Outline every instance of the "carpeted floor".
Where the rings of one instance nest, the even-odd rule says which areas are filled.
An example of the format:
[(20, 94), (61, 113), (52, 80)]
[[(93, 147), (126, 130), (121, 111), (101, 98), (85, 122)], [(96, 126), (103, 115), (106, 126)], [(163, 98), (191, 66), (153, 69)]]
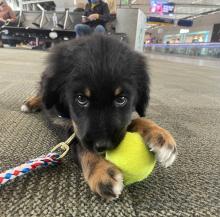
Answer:
[[(90, 191), (77, 167), (72, 164), (69, 156), (65, 159), (63, 164), (58, 167), (39, 170), (16, 180), (0, 189), (0, 217), (35, 217), (105, 217), (136, 216), (141, 217), (156, 216), (193, 216), (204, 217), (220, 215), (220, 104), (220, 74), (219, 69), (198, 66), (185, 63), (176, 63), (154, 58), (150, 62), (152, 77), (152, 87), (151, 102), (148, 111), (148, 116), (171, 132), (177, 140), (179, 153), (178, 158), (174, 165), (166, 170), (158, 165), (151, 176), (146, 180), (125, 189), (119, 200), (107, 203), (102, 200)], [(48, 152), (53, 145), (62, 140), (62, 135), (58, 138), (55, 133), (56, 129), (49, 129), (41, 114), (24, 114), (20, 112), (20, 106), (25, 98), (35, 93), (40, 73), (43, 69), (43, 63), (46, 56), (44, 52), (4, 49), (0, 49), (0, 166), (2, 170), (19, 164), (27, 160)]]

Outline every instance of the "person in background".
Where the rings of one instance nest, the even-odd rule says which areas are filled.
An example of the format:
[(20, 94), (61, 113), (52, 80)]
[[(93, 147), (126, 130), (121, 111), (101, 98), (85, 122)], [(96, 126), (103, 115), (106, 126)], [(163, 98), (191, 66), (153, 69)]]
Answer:
[(176, 44), (180, 43), (180, 39), (178, 37), (175, 41), (175, 45)]
[(0, 0), (0, 26), (11, 24), (15, 23), (16, 21), (16, 16), (14, 12), (13, 12), (11, 8), (4, 0)]
[(110, 32), (114, 33), (115, 31), (116, 20), (117, 6), (117, 0), (105, 0), (105, 1), (108, 5), (110, 13), (110, 22), (107, 23), (106, 28), (108, 32)]
[(108, 5), (111, 17), (112, 16), (113, 17), (114, 16), (115, 17), (116, 16), (117, 6), (117, 1), (115, 0), (105, 0), (105, 1)]
[(77, 12), (84, 12), (84, 7), (85, 7), (83, 3), (81, 2), (80, 2), (76, 4), (76, 8), (72, 11)]
[(106, 3), (101, 0), (89, 0), (85, 7), (84, 16), (82, 16), (82, 24), (77, 24), (74, 28), (74, 29), (76, 33), (76, 37), (79, 37), (91, 34), (93, 32), (105, 33), (105, 27), (106, 23), (110, 20), (110, 16), (109, 9), (107, 3)]
[[(10, 25), (15, 23), (16, 21), (16, 16), (14, 12), (12, 10), (10, 6), (8, 6), (8, 5), (4, 0), (0, 0), (0, 27), (1, 27), (5, 25)], [(0, 35), (0, 47), (3, 47), (2, 39), (1, 38), (1, 33)]]

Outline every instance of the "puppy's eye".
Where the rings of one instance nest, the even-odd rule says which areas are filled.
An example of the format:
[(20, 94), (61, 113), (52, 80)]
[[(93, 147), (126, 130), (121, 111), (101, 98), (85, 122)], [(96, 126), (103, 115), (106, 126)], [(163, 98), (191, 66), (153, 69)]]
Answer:
[(121, 107), (125, 106), (127, 102), (127, 98), (124, 96), (121, 96), (117, 97), (114, 101), (115, 106), (117, 107)]
[(76, 102), (81, 106), (85, 107), (88, 106), (89, 102), (89, 101), (87, 97), (82, 95), (78, 95), (76, 98)]

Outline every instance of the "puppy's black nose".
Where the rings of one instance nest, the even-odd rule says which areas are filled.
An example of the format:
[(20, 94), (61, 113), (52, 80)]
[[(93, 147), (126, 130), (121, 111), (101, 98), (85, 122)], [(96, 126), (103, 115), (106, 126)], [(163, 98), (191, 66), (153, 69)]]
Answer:
[(95, 147), (95, 151), (99, 153), (102, 153), (106, 151), (106, 148), (104, 147)]
[(97, 142), (96, 142), (94, 147), (95, 151), (100, 153), (104, 152), (109, 149), (111, 148), (112, 144), (111, 142), (105, 141), (99, 141)]

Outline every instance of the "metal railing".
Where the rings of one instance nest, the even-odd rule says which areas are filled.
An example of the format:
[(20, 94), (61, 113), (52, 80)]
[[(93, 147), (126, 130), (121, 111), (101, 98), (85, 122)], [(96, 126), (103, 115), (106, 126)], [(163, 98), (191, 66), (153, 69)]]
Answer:
[(35, 4), (47, 2), (52, 2), (55, 0), (23, 0), (21, 1), (23, 5), (28, 4)]
[(188, 56), (203, 56), (220, 58), (220, 43), (180, 43), (176, 44), (144, 44), (145, 52), (155, 52), (167, 54), (187, 55)]

